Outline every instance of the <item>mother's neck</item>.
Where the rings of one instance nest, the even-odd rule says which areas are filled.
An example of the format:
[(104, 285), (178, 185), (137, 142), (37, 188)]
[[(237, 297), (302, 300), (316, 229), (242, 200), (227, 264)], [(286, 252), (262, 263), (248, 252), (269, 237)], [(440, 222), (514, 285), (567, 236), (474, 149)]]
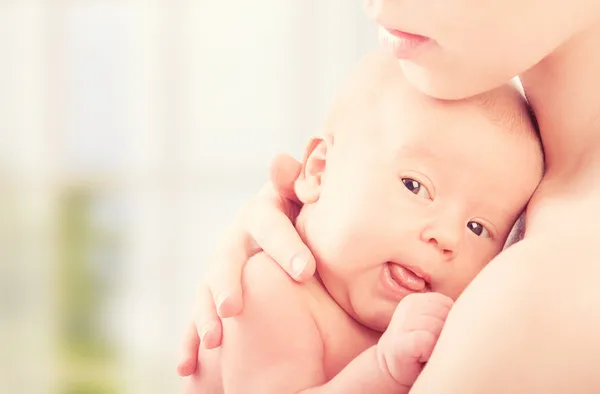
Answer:
[(540, 127), (546, 158), (546, 166), (549, 173), (555, 171), (573, 174), (581, 172), (582, 166), (600, 165), (600, 23), (575, 36), (530, 70), (522, 75), (521, 79), (528, 98), (536, 114)]

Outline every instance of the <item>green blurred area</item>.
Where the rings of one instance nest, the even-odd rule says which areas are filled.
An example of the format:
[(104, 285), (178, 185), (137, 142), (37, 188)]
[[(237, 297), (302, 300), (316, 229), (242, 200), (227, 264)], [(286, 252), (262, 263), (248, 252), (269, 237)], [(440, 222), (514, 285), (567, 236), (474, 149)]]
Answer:
[(115, 394), (125, 392), (117, 364), (119, 355), (115, 345), (105, 331), (100, 312), (111, 285), (101, 274), (101, 270), (95, 269), (94, 260), (98, 253), (111, 255), (115, 255), (121, 244), (117, 230), (99, 227), (92, 219), (91, 211), (94, 201), (102, 196), (89, 189), (79, 187), (72, 187), (64, 190), (59, 199), (59, 259), (58, 283), (59, 295), (59, 335), (58, 340), (60, 365), (58, 387), (58, 394)]

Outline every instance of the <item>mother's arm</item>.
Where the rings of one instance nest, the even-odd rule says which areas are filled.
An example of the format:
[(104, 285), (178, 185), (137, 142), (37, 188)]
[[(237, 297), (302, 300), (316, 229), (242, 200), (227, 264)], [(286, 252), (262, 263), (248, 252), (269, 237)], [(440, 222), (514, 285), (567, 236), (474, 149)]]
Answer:
[(291, 277), (300, 282), (312, 277), (316, 268), (313, 256), (296, 231), (293, 224), (300, 208), (299, 202), (295, 194), (294, 184), (301, 169), (301, 163), (289, 155), (279, 155), (272, 162), (270, 172), (271, 181), (260, 191), (258, 195), (247, 203), (238, 214), (235, 221), (218, 246), (210, 262), (213, 275), (200, 286), (194, 318), (190, 323), (183, 341), (183, 351), (177, 370), (180, 376), (188, 376), (195, 373), (198, 368), (197, 357), (200, 346), (210, 349), (220, 346), (222, 338), (222, 318), (238, 315), (243, 308), (242, 281), (242, 270), (248, 259), (261, 250), (267, 252)]
[(588, 270), (585, 263), (589, 249), (582, 248), (582, 239), (552, 236), (534, 238), (527, 238), (499, 255), (472, 283), (457, 301), (448, 318), (445, 326), (429, 362), (411, 390), (411, 394), (485, 394), (508, 393), (515, 394), (546, 393), (600, 393), (600, 376), (597, 372), (600, 358), (600, 290), (597, 285), (597, 276)]

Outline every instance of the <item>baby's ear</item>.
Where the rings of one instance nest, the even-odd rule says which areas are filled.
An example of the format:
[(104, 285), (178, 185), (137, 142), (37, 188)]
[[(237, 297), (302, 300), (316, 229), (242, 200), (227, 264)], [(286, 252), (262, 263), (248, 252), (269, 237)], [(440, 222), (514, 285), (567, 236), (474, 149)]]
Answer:
[(309, 142), (306, 149), (302, 165), (302, 169), (295, 183), (295, 191), (300, 201), (304, 204), (308, 204), (316, 202), (320, 196), (322, 177), (325, 170), (327, 153), (330, 145), (325, 138), (317, 137), (313, 137)]

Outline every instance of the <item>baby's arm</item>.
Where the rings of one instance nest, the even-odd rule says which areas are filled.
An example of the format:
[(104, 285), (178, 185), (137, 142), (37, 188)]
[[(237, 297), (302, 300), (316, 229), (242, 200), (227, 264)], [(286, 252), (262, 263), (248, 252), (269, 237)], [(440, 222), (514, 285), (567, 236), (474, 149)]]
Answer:
[[(390, 327), (378, 345), (369, 348), (351, 362), (336, 376), (327, 383), (323, 370), (323, 346), (320, 334), (306, 302), (300, 285), (292, 281), (280, 268), (268, 261), (269, 257), (261, 253), (252, 258), (245, 267), (243, 280), (245, 296), (244, 310), (239, 316), (223, 320), (224, 326), (223, 346), (216, 350), (220, 357), (202, 357), (202, 379), (188, 379), (185, 393), (207, 393), (316, 394), (335, 393), (344, 394), (401, 393), (408, 392), (424, 361), (414, 355), (423, 348), (397, 345), (411, 343), (404, 327), (420, 327), (419, 324), (407, 326), (406, 321), (421, 321), (410, 314), (418, 310), (410, 306), (415, 302), (404, 303), (411, 313), (396, 313)], [(222, 386), (214, 381), (219, 380), (222, 374)]]
[(378, 355), (377, 346), (373, 346), (366, 350), (348, 364), (344, 369), (328, 382), (320, 386), (301, 391), (301, 394), (386, 394), (397, 394), (408, 393), (408, 389), (403, 392), (403, 386), (399, 384), (393, 378), (385, 369), (378, 359)]
[(329, 382), (322, 386), (301, 392), (307, 394), (315, 394), (336, 393), (343, 394), (374, 393), (383, 394), (387, 393), (400, 394), (409, 393), (412, 386), (432, 352), (453, 302), (450, 298), (437, 293), (425, 293), (411, 295), (400, 302), (389, 326), (377, 345), (368, 349), (356, 358), (343, 370)]
[(268, 261), (259, 261), (268, 257), (262, 253), (259, 259), (248, 264), (244, 272), (244, 291), (247, 299), (244, 310), (238, 318), (224, 320), (223, 371), (225, 393), (328, 394), (399, 394), (408, 393), (432, 352), (452, 304), (452, 299), (436, 293), (414, 294), (405, 298), (397, 307), (389, 327), (383, 335), (378, 344), (363, 352), (327, 383), (323, 371), (323, 358), (321, 337), (301, 290), (301, 285), (294, 282), (277, 266)]
[(323, 346), (320, 334), (314, 321), (301, 286), (296, 283), (263, 253), (259, 253), (250, 259), (243, 271), (244, 309), (238, 316), (223, 320), (224, 333), (221, 354), (221, 363), (224, 394), (251, 393), (296, 394), (306, 388), (323, 384), (325, 380), (323, 369)]

